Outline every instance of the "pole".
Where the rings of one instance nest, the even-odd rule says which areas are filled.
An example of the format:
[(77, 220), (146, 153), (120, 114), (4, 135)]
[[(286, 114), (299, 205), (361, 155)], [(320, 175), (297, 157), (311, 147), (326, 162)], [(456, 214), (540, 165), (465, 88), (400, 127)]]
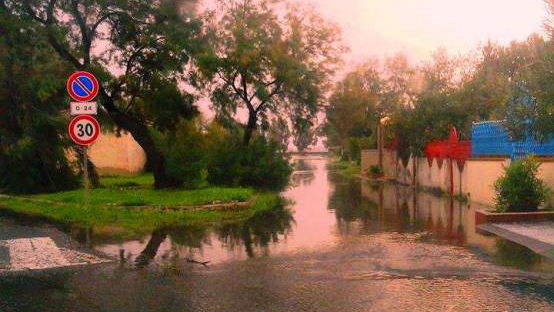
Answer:
[(88, 161), (88, 147), (86, 146), (82, 146), (83, 162), (83, 168), (84, 184), (83, 182), (84, 188), (84, 209), (88, 208), (89, 200), (89, 196), (90, 190), (89, 192), (90, 187), (89, 182)]
[(453, 165), (453, 161), (452, 157), (449, 158), (450, 176), (450, 195), (451, 197), (454, 196), (454, 174)]
[(378, 151), (378, 163), (379, 167), (383, 168), (383, 138), (382, 140), (383, 134), (383, 129), (381, 123), (379, 123), (377, 130)]

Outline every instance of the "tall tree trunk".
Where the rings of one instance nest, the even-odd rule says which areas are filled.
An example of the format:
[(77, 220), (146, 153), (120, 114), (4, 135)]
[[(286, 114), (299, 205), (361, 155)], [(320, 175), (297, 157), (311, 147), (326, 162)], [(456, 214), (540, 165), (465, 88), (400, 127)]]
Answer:
[(250, 111), (249, 113), (249, 117), (248, 122), (245, 128), (244, 133), (243, 142), (245, 146), (248, 146), (252, 137), (254, 131), (255, 131), (257, 124), (257, 115), (255, 111)]

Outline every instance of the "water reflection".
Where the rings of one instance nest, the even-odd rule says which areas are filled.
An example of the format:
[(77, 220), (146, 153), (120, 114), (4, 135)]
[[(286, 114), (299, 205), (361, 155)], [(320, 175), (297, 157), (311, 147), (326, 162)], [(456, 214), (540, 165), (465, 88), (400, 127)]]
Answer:
[[(132, 239), (114, 232), (109, 235), (99, 230), (72, 232), (84, 242), (88, 241), (99, 251), (118, 257), (122, 249), (123, 265), (112, 264), (72, 273), (31, 278), (0, 279), (0, 310), (15, 311), (327, 311), (394, 311), (399, 309), (407, 311), (553, 311), (552, 274), (554, 267), (542, 258), (516, 244), (477, 233), (474, 222), (474, 206), (427, 194), (399, 185), (372, 184), (358, 179), (349, 179), (327, 171), (325, 159), (304, 160), (297, 167), (299, 174), (295, 185), (282, 194), (292, 202), (271, 211), (258, 213), (244, 221), (216, 225), (159, 229), (142, 238)], [(0, 222), (0, 239), (3, 232), (12, 236), (15, 228)], [(210, 266), (196, 265), (210, 260)], [(45, 232), (40, 236), (52, 236)]]
[(158, 252), (160, 246), (167, 236), (167, 232), (164, 229), (154, 230), (146, 246), (142, 252), (135, 258), (135, 263), (137, 267), (143, 267), (149, 264), (151, 260), (153, 260)]
[(94, 234), (87, 230), (78, 235), (90, 242), (90, 236), (96, 249), (117, 257), (121, 249), (125, 250), (120, 258), (141, 268), (153, 263), (173, 265), (189, 258), (199, 262), (210, 261), (214, 264), (298, 251), (325, 250), (356, 237), (377, 235), (381, 233), (395, 233), (412, 235), (417, 242), (473, 248), (490, 255), (492, 260), (499, 264), (529, 269), (553, 268), (552, 263), (526, 249), (518, 250), (518, 245), (507, 242), (495, 236), (488, 236), (476, 231), (474, 220), (475, 209), (480, 207), (456, 201), (447, 197), (442, 198), (404, 186), (392, 184), (373, 183), (355, 178), (346, 178), (326, 170), (326, 159), (297, 159), (293, 179), (295, 184), (282, 195), (292, 202), (268, 212), (259, 212), (247, 220), (211, 226), (180, 227), (169, 229), (158, 229), (148, 236), (137, 240), (122, 239), (114, 243), (95, 242)]
[(497, 257), (498, 261), (504, 265), (527, 269), (531, 269), (535, 267), (541, 263), (542, 257), (524, 246), (515, 243), (504, 239), (499, 239), (496, 243), (497, 252), (495, 256)]
[[(220, 244), (215, 249), (216, 263), (221, 257), (226, 258), (225, 253), (240, 250), (244, 250), (245, 255), (250, 258), (256, 257), (257, 253), (267, 255), (269, 252), (267, 247), (271, 244), (276, 244), (286, 239), (294, 223), (292, 212), (284, 205), (280, 205), (269, 211), (261, 211), (256, 213), (251, 217), (243, 221), (225, 223), (214, 227), (204, 226), (193, 226), (170, 228), (161, 228), (153, 231), (144, 244), (136, 241), (129, 241), (120, 243), (120, 262), (126, 262), (134, 257), (133, 263), (140, 268), (146, 267), (154, 260), (168, 264), (178, 263), (179, 259), (194, 263), (204, 263), (211, 262), (209, 254), (204, 254), (205, 249), (214, 249), (214, 243)], [(98, 249), (112, 253), (116, 250), (114, 243), (107, 246), (97, 246)], [(195, 256), (202, 256), (198, 261)]]
[[(392, 231), (400, 233), (420, 233), (418, 241), (440, 244), (448, 244), (456, 246), (473, 247), (490, 255), (495, 262), (502, 265), (511, 266), (527, 270), (552, 271), (554, 267), (554, 262), (545, 258), (522, 246), (493, 235), (488, 235), (477, 230), (475, 223), (475, 210), (479, 208), (486, 208), (476, 204), (464, 203), (447, 196), (441, 197), (423, 192), (418, 192), (407, 186), (389, 184), (373, 185), (367, 181), (349, 181), (345, 183), (337, 183), (336, 199), (332, 200), (337, 210), (336, 214), (338, 221), (360, 222), (365, 225), (361, 229), (361, 233), (373, 233), (381, 231)], [(354, 203), (360, 207), (367, 207), (355, 213), (351, 213), (352, 205), (347, 203)], [(360, 189), (359, 195), (365, 199), (352, 199), (355, 194), (356, 184)], [(371, 206), (376, 211), (371, 213)]]
[(252, 258), (256, 256), (254, 247), (261, 247), (263, 252), (267, 255), (267, 248), (270, 243), (274, 244), (279, 243), (280, 239), (285, 239), (290, 232), (294, 221), (291, 211), (283, 206), (281, 206), (269, 211), (262, 211), (257, 213), (251, 218), (241, 223), (227, 224), (219, 227), (216, 231), (220, 240), (228, 247), (232, 249), (239, 245), (243, 246), (248, 257)]
[(291, 178), (293, 187), (298, 187), (300, 184), (305, 186), (311, 184), (315, 178), (314, 170), (316, 167), (311, 163), (307, 160), (302, 158), (295, 161), (294, 171)]

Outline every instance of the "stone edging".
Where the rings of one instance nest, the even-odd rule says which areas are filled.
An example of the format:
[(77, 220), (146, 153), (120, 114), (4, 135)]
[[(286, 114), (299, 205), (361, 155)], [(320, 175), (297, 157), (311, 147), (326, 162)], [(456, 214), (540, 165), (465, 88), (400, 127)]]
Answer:
[[(228, 202), (211, 204), (200, 205), (178, 206), (149, 205), (136, 206), (114, 205), (107, 204), (106, 206), (110, 206), (119, 208), (134, 209), (138, 210), (145, 209), (165, 210), (182, 211), (214, 211), (235, 210), (248, 208), (252, 203), (252, 201), (240, 202), (242, 201), (232, 201)], [(61, 202), (48, 200), (44, 199), (40, 199), (25, 197), (13, 196), (2, 194), (0, 194), (0, 198), (9, 199), (18, 199), (41, 203), (51, 203), (68, 204), (65, 202)]]
[(475, 215), (475, 221), (476, 225), (487, 223), (507, 223), (520, 222), (537, 221), (554, 220), (554, 211), (523, 212), (501, 213), (491, 212), (483, 210), (476, 210)]

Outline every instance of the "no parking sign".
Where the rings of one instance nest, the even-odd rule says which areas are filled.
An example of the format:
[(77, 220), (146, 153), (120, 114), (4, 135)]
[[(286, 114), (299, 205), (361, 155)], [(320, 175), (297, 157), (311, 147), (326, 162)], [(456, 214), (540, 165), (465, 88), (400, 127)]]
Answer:
[(97, 96), (99, 89), (99, 85), (98, 81), (95, 76), (88, 72), (84, 71), (79, 71), (70, 76), (67, 82), (67, 90), (70, 97), (76, 101), (81, 102), (88, 102), (92, 100)]

